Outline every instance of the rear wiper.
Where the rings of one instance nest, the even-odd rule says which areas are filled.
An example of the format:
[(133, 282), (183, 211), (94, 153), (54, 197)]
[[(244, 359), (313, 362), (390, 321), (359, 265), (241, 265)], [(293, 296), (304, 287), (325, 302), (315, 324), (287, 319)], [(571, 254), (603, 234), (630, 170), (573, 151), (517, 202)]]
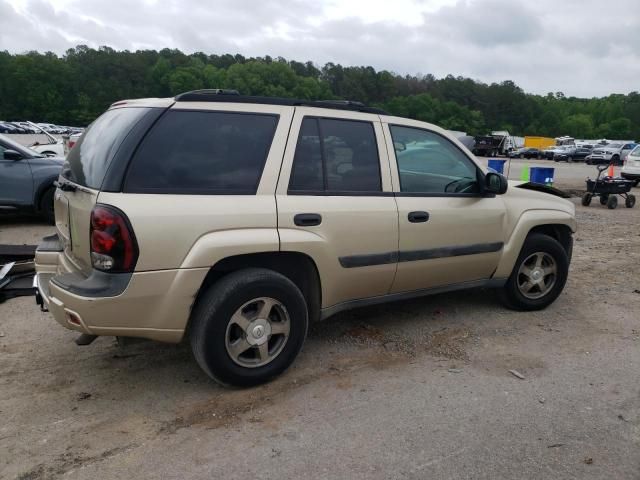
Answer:
[(56, 187), (63, 191), (75, 192), (77, 190), (77, 186), (74, 185), (68, 182), (60, 182), (56, 180), (53, 184)]

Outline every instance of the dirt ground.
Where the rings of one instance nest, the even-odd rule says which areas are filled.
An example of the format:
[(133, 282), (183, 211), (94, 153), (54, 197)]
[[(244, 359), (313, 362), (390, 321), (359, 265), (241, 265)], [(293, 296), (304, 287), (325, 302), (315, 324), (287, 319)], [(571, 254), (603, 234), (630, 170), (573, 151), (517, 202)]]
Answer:
[[(608, 210), (597, 203), (583, 208), (576, 199), (579, 226), (568, 284), (560, 298), (544, 312), (518, 313), (503, 309), (489, 290), (462, 292), (346, 312), (313, 326), (300, 358), (286, 374), (268, 385), (248, 390), (225, 390), (207, 379), (198, 368), (187, 346), (145, 342), (120, 348), (111, 338), (100, 338), (89, 347), (76, 347), (74, 336), (38, 310), (32, 298), (17, 298), (0, 305), (0, 478), (38, 479), (153, 478), (178, 479), (321, 478), (325, 479), (524, 478), (597, 478), (640, 479), (640, 208)], [(0, 224), (1, 243), (34, 243), (51, 228), (15, 220)], [(525, 379), (518, 378), (508, 371), (517, 370)]]

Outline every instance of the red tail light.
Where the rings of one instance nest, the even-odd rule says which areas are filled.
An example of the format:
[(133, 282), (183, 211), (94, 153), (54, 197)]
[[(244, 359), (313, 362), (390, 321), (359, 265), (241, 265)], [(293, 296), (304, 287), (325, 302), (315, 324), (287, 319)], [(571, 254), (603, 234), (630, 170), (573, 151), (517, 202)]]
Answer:
[(68, 149), (70, 150), (74, 146), (76, 142), (71, 140), (69, 140), (68, 143)]
[(99, 270), (116, 273), (133, 272), (138, 256), (138, 246), (132, 229), (125, 214), (114, 207), (103, 205), (96, 205), (91, 212), (90, 247), (92, 263), (93, 267)]

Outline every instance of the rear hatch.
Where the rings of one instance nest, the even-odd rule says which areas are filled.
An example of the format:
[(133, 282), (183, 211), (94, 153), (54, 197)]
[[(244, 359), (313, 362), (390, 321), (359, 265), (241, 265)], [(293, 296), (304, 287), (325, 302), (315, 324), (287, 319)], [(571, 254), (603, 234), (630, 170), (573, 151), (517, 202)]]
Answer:
[(56, 228), (63, 245), (66, 257), (77, 269), (87, 274), (91, 273), (90, 240), (90, 230), (91, 212), (98, 199), (99, 192), (110, 165), (121, 144), (135, 125), (139, 122), (149, 109), (142, 107), (123, 107), (108, 110), (91, 124), (70, 151), (64, 164), (55, 198), (55, 214)]

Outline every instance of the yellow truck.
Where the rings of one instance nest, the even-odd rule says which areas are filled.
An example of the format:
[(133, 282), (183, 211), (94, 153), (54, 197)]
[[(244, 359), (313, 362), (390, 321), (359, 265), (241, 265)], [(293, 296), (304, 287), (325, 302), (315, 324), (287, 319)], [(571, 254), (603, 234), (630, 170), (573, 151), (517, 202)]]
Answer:
[(542, 150), (550, 146), (554, 146), (556, 142), (554, 138), (535, 136), (524, 136), (524, 146), (530, 148), (536, 148)]

